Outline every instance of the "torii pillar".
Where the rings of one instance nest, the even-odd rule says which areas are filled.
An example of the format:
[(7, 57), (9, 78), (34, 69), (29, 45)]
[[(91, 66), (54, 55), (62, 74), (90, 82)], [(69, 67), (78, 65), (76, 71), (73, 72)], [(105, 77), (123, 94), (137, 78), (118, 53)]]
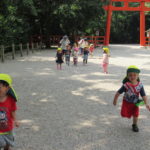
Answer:
[(144, 9), (145, 4), (144, 0), (142, 3), (141, 1), (141, 5), (140, 16), (140, 44), (141, 46), (145, 46), (145, 39), (146, 41), (145, 36), (145, 13), (143, 7)]
[[(103, 44), (108, 45), (109, 45), (110, 37), (111, 22), (112, 14), (113, 11), (136, 11), (140, 12), (140, 44), (141, 46), (145, 46), (146, 45), (145, 30), (145, 11), (150, 11), (150, 8), (146, 6), (145, 7), (145, 2), (149, 2), (150, 0), (110, 0), (109, 4), (106, 6), (104, 6), (104, 8), (107, 12), (107, 19), (106, 26), (105, 43)], [(113, 6), (112, 3), (115, 2), (123, 2), (124, 4), (123, 6), (119, 7)], [(137, 2), (141, 5), (140, 6), (134, 7), (130, 7), (129, 4), (131, 2)]]
[(108, 5), (107, 16), (106, 29), (105, 41), (105, 45), (109, 45), (110, 37), (111, 21), (112, 17), (112, 10), (110, 9), (110, 5)]

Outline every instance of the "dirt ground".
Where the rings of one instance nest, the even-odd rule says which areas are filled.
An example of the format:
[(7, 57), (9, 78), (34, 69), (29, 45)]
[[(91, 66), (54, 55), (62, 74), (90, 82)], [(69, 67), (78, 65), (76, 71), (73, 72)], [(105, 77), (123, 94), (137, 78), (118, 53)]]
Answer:
[(140, 78), (144, 85), (148, 97), (150, 98), (150, 49), (141, 48), (137, 45), (110, 45), (111, 55), (108, 75), (102, 73), (101, 62), (102, 51), (99, 47), (94, 53), (94, 57), (89, 59), (87, 66), (83, 66), (81, 57), (77, 67), (70, 65), (69, 67), (63, 64), (63, 70), (60, 71), (56, 69), (55, 58), (55, 50), (43, 50), (22, 58), (18, 56), (16, 60), (6, 60), (5, 64), (0, 63), (0, 72), (10, 74), (14, 80), (14, 86), (19, 96), (18, 108), (17, 116), (21, 123), (21, 126), (15, 130), (16, 138), (16, 150), (150, 150), (150, 113), (143, 106), (141, 109), (139, 123), (140, 133), (133, 133), (131, 129), (132, 120), (122, 119), (120, 115), (120, 107), (122, 99), (122, 95), (119, 99), (118, 105), (115, 108), (112, 104), (113, 97), (116, 91), (120, 88), (122, 80), (126, 73), (126, 68), (130, 65), (137, 65), (141, 70)]

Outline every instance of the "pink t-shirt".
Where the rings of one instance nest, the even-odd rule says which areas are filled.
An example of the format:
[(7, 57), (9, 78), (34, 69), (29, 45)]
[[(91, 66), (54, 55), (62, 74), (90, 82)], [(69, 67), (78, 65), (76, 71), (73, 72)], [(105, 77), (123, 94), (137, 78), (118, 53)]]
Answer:
[(103, 56), (102, 63), (109, 63), (109, 59), (108, 54), (104, 53), (103, 52)]

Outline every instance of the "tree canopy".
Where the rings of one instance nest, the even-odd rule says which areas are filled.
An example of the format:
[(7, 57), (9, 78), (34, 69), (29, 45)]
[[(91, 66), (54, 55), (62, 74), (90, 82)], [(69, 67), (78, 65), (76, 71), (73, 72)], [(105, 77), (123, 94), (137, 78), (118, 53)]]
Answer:
[[(25, 42), (29, 41), (30, 37), (33, 35), (61, 35), (65, 34), (70, 35), (95, 35), (95, 31), (99, 30), (101, 36), (105, 34), (106, 14), (102, 6), (106, 4), (110, 1), (108, 0), (22, 0), (20, 3), (20, 0), (1, 0), (0, 3), (0, 44), (8, 44), (14, 42)], [(139, 40), (139, 12), (113, 12), (111, 31), (111, 42), (116, 43), (137, 43)], [(146, 29), (150, 28), (149, 21), (150, 21), (149, 12), (146, 12), (146, 23), (147, 21)], [(146, 4), (150, 6), (149, 2)], [(118, 5), (122, 5), (119, 2)], [(136, 5), (135, 3), (132, 5)]]

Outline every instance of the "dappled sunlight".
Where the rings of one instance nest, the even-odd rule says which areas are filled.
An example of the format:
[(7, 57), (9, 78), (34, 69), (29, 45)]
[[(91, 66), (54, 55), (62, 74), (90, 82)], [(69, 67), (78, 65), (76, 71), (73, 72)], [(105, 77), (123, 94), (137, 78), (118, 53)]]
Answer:
[(37, 93), (33, 93), (30, 95), (35, 96), (37, 95)]
[(103, 105), (107, 105), (108, 104), (104, 101), (98, 98), (100, 97), (97, 96), (90, 96), (86, 98), (89, 100), (94, 101), (99, 103)]
[(31, 125), (33, 122), (33, 120), (23, 119), (25, 120), (20, 120), (18, 121), (22, 124)]
[[(14, 79), (15, 88), (20, 98), (18, 114), (18, 118), (20, 118), (21, 126), (20, 128), (16, 129), (18, 138), (18, 144), (23, 145), (26, 149), (32, 149), (47, 150), (51, 149), (62, 150), (103, 150), (107, 149), (118, 150), (128, 150), (133, 148), (138, 149), (141, 145), (141, 140), (143, 145), (145, 145), (148, 150), (150, 143), (148, 140), (150, 138), (149, 121), (149, 113), (144, 106), (139, 108), (141, 109), (139, 122), (140, 132), (137, 137), (131, 130), (132, 120), (124, 119), (120, 116), (120, 112), (123, 94), (119, 97), (117, 106), (113, 106), (113, 97), (122, 84), (122, 80), (125, 76), (128, 65), (135, 64), (141, 68), (141, 80), (149, 97), (150, 85), (149, 79), (150, 75), (149, 65), (150, 67), (149, 58), (145, 58), (149, 56), (148, 52), (140, 50), (138, 45), (133, 46), (127, 45), (124, 47), (111, 45), (111, 53), (109, 69), (109, 74), (102, 73), (101, 62), (99, 57), (102, 53), (98, 47), (94, 54), (94, 58), (89, 58), (89, 63), (85, 66), (82, 65), (82, 57), (79, 57), (79, 63), (77, 67), (73, 67), (72, 62), (70, 66), (63, 64), (61, 72), (56, 69), (55, 58), (54, 58), (56, 51), (44, 51), (33, 56), (29, 56), (25, 58), (20, 58), (19, 61), (15, 61), (12, 63), (4, 63), (0, 71), (10, 73)], [(30, 145), (26, 148), (26, 142)]]
[(74, 125), (73, 128), (78, 129), (80, 129), (86, 127), (94, 127), (95, 125), (95, 120), (91, 119), (93, 120), (83, 120), (79, 122), (77, 123), (79, 124)]
[(35, 125), (34, 125), (30, 127), (32, 128), (31, 129), (36, 132), (40, 130), (40, 127)]
[(34, 74), (40, 76), (45, 75), (50, 75), (52, 73), (44, 72), (38, 72), (40, 73), (36, 73)]
[(147, 119), (149, 118), (145, 115), (141, 115), (140, 114), (139, 119)]
[(48, 57), (34, 56), (29, 56), (31, 57), (26, 57), (19, 60), (17, 61), (24, 62), (30, 62), (28, 61), (33, 62), (40, 62), (51, 61), (55, 61), (55, 58), (51, 57), (46, 56)]
[(78, 96), (83, 96), (84, 94), (82, 92), (82, 88), (81, 91), (72, 91), (72, 94)]
[(99, 139), (96, 141), (94, 141), (94, 136), (92, 137), (91, 138), (93, 142), (89, 142), (85, 145), (81, 144), (83, 146), (78, 146), (78, 147), (74, 149), (76, 150), (101, 150), (103, 146), (104, 147), (108, 147), (107, 146), (108, 143), (109, 145), (109, 141), (107, 144), (107, 140), (108, 139), (102, 138), (104, 139)]
[(48, 100), (47, 99), (44, 99), (40, 100), (40, 102), (48, 102)]

